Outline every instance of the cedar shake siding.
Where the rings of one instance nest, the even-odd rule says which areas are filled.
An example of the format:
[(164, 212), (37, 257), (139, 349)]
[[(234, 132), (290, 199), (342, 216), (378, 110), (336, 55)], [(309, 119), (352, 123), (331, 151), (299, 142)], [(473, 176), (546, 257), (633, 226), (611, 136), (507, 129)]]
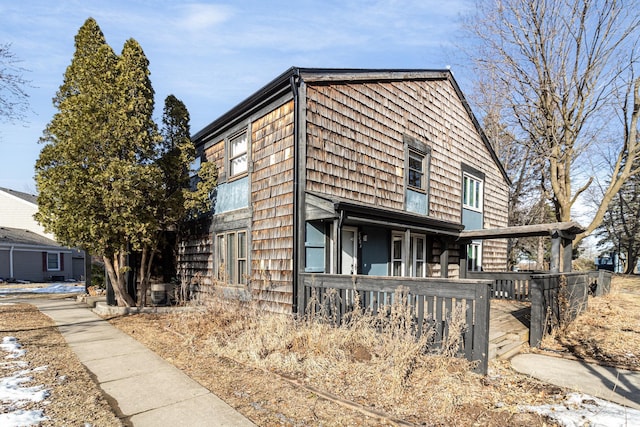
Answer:
[(290, 312), (293, 295), (292, 283), (293, 261), (293, 155), (294, 149), (293, 100), (252, 122), (251, 130), (253, 171), (251, 178), (251, 204), (253, 211), (253, 217), (251, 229), (251, 281), (254, 292), (259, 292), (262, 303), (274, 311)]
[[(293, 67), (282, 74), (192, 137), (201, 159), (216, 164), (219, 184), (214, 194), (211, 215), (203, 217), (180, 244), (181, 272), (184, 281), (197, 276), (204, 292), (221, 286), (227, 295), (250, 295), (268, 310), (285, 313), (304, 309), (300, 273), (424, 277), (459, 277), (461, 259), (466, 258), (467, 244), (459, 240), (462, 230), (507, 227), (508, 178), (463, 97), (450, 72), (423, 70), (364, 70), (308, 69)], [(506, 269), (506, 240), (477, 241), (471, 250), (481, 254), (481, 265), (471, 269), (491, 271)], [(470, 173), (474, 178), (474, 205), (469, 205), (470, 186), (462, 184)]]
[[(431, 162), (429, 178), (429, 218), (461, 223), (462, 188), (461, 183), (463, 163), (481, 171), (485, 176), (483, 228), (498, 228), (507, 226), (507, 211), (508, 185), (473, 123), (449, 79), (436, 80), (354, 83), (308, 84), (306, 92), (307, 100), (307, 167), (306, 190), (312, 193), (390, 209), (403, 210), (405, 201), (404, 135), (413, 137), (430, 147)], [(506, 240), (488, 240), (483, 243), (483, 269), (488, 270), (505, 270)], [(457, 265), (449, 264), (450, 274), (457, 275)], [(439, 248), (435, 246), (433, 255), (439, 255)]]

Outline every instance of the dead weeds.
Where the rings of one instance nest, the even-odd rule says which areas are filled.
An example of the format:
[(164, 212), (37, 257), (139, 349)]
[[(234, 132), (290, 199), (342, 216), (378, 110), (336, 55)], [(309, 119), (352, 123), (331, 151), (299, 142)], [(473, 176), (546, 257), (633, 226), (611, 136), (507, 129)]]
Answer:
[(382, 318), (353, 316), (346, 327), (335, 328), (325, 319), (296, 320), (291, 316), (265, 313), (250, 304), (218, 299), (195, 311), (179, 314), (129, 316), (112, 319), (112, 323), (148, 346), (261, 426), (281, 425), (286, 426), (314, 425), (333, 426), (414, 425), (545, 425), (545, 420), (537, 415), (520, 411), (520, 405), (534, 405), (553, 402), (560, 393), (559, 389), (515, 373), (504, 363), (492, 363), (490, 375), (485, 377), (472, 372), (470, 364), (464, 359), (448, 357), (445, 353), (456, 345), (447, 342), (439, 352), (428, 351), (426, 344), (432, 335), (425, 333), (420, 340), (409, 339), (411, 326), (399, 308), (387, 317), (391, 322), (381, 327)]

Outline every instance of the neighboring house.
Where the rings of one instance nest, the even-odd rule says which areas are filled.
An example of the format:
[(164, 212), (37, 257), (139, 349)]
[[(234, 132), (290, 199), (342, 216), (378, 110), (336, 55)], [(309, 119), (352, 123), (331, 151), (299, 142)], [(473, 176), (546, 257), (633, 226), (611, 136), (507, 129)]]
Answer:
[(293, 67), (192, 137), (202, 159), (216, 164), (219, 175), (210, 221), (200, 222), (180, 244), (179, 267), (183, 279), (197, 277), (205, 289), (214, 283), (226, 290), (243, 290), (247, 284), (269, 309), (284, 312), (295, 311), (300, 273), (424, 277), (466, 277), (466, 270), (504, 271), (506, 267), (506, 239), (460, 242), (462, 230), (506, 228), (509, 179), (450, 72), (446, 70), (374, 70), (306, 69)]
[(51, 234), (45, 232), (33, 217), (37, 210), (37, 196), (0, 187), (0, 279), (7, 280), (21, 280), (35, 282), (49, 281), (80, 280), (84, 279), (84, 253), (74, 249), (61, 246), (56, 242)]
[(46, 233), (43, 227), (35, 220), (34, 215), (38, 212), (37, 196), (30, 194), (0, 187), (0, 226), (26, 230), (30, 231), (53, 240), (56, 238), (50, 233)]

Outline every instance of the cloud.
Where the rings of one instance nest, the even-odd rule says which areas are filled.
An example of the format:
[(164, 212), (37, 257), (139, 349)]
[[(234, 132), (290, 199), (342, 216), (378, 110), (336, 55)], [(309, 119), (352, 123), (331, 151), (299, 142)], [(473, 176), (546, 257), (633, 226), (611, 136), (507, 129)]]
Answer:
[(178, 21), (177, 27), (192, 31), (200, 31), (211, 30), (215, 27), (229, 20), (234, 14), (233, 9), (225, 5), (214, 4), (192, 3), (180, 7), (182, 13), (182, 17)]

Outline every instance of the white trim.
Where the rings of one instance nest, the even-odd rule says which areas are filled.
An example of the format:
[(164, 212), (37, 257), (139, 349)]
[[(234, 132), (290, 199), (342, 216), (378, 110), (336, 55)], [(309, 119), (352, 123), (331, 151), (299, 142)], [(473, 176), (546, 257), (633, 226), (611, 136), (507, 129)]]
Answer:
[[(474, 211), (479, 212), (483, 212), (484, 181), (480, 178), (474, 175), (467, 172), (463, 172), (462, 189), (462, 198), (463, 208)], [(465, 179), (469, 179), (469, 182), (474, 182), (479, 184), (477, 191), (476, 197), (478, 202), (478, 206), (472, 205), (465, 202), (465, 195), (466, 187)]]

